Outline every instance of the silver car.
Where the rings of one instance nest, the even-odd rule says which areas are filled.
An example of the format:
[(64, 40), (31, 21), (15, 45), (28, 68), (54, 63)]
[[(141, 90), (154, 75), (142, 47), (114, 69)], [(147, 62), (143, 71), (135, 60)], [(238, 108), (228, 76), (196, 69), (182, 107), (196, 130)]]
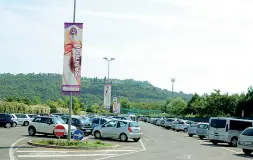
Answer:
[(141, 129), (139, 126), (138, 122), (126, 120), (112, 120), (102, 125), (98, 126), (93, 129), (92, 135), (94, 135), (96, 139), (105, 138), (119, 139), (122, 141), (127, 141), (128, 139), (132, 139), (136, 142), (138, 142), (141, 138), (142, 134)]
[(203, 139), (207, 137), (208, 133), (208, 131), (209, 123), (200, 123), (197, 128), (196, 131), (196, 135), (199, 136), (200, 139)]

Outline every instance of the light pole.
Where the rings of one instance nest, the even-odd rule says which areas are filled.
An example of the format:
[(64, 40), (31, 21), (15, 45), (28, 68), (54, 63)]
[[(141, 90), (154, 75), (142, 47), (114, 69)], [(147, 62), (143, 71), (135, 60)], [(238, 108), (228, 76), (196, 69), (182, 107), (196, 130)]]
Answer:
[(107, 83), (109, 83), (109, 79), (110, 67), (110, 62), (116, 59), (114, 58), (110, 58), (104, 57), (103, 59), (107, 61), (108, 63), (108, 70)]
[(175, 78), (171, 78), (172, 86), (172, 98), (174, 98), (174, 86)]
[[(103, 59), (107, 61), (108, 63), (108, 70), (107, 83), (108, 85), (110, 83), (109, 80), (110, 66), (110, 62), (116, 59), (114, 58), (110, 58), (104, 57)], [(110, 107), (108, 108), (109, 110), (110, 112)], [(111, 100), (111, 97), (110, 98)]]

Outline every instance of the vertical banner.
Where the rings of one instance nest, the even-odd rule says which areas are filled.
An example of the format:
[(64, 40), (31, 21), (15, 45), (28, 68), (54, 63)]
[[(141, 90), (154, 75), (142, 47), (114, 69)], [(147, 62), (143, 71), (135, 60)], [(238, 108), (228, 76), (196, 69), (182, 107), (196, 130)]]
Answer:
[(106, 109), (110, 109), (111, 99), (111, 85), (110, 84), (106, 84), (104, 87), (104, 106)]
[(82, 49), (82, 41), (83, 23), (64, 23), (64, 56), (62, 82), (62, 93), (67, 95), (71, 93), (76, 94), (80, 94), (81, 78), (81, 69)]
[(113, 100), (113, 112), (116, 113), (120, 113), (120, 103), (118, 101), (117, 97), (114, 97)]

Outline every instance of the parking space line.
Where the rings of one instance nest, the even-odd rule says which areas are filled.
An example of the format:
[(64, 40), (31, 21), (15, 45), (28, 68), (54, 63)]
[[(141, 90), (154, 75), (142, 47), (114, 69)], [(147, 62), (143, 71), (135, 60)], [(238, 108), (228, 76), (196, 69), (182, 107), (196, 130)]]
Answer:
[(53, 155), (41, 155), (35, 154), (37, 155), (18, 155), (19, 158), (41, 158), (56, 157), (84, 157), (99, 156), (113, 156), (117, 154), (69, 154)]
[(228, 151), (238, 154), (241, 154), (243, 152), (238, 152), (224, 147), (218, 147)]
[(146, 148), (141, 139), (140, 141), (139, 141), (144, 151), (145, 149), (146, 151)]

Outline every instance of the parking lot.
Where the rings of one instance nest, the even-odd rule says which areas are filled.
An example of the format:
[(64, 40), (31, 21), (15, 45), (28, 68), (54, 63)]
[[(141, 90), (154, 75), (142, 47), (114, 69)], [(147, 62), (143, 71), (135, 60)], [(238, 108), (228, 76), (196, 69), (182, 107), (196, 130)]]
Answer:
[[(245, 156), (240, 148), (229, 147), (227, 144), (215, 146), (206, 140), (201, 140), (196, 137), (189, 137), (185, 132), (177, 132), (153, 125), (148, 123), (140, 122), (143, 134), (144, 134), (140, 142), (123, 142), (112, 140), (103, 140), (110, 143), (117, 144), (121, 146), (120, 148), (105, 150), (88, 151), (82, 150), (70, 150), (54, 149), (38, 148), (27, 145), (27, 142), (32, 139), (55, 138), (53, 137), (38, 136), (32, 137), (28, 136), (27, 127), (20, 126), (18, 127), (8, 129), (4, 128), (0, 128), (0, 150), (1, 160), (17, 160), (40, 159), (45, 159), (56, 160), (61, 159), (66, 160), (70, 159), (77, 160), (87, 157), (91, 160), (95, 160), (110, 159), (115, 160), (122, 159), (127, 160), (142, 159), (153, 160), (155, 159), (164, 160), (168, 159), (173, 160), (185, 160), (189, 159), (198, 160), (208, 159), (223, 160), (239, 160), (252, 159), (253, 157)], [(95, 140), (91, 135), (89, 138), (90, 141)]]

